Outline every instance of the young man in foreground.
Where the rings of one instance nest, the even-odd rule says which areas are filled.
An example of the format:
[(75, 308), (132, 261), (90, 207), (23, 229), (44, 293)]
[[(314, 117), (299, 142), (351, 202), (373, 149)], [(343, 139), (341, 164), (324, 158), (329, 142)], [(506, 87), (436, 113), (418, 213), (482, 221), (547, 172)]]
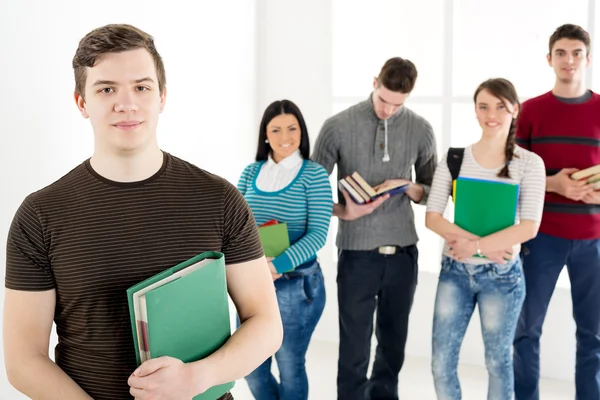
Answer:
[[(4, 320), (4, 348), (8, 378), (14, 387), (29, 397), (39, 399), (171, 399), (190, 398), (216, 385), (244, 377), (278, 349), (282, 339), (281, 321), (271, 278), (251, 211), (236, 188), (221, 178), (160, 150), (157, 141), (156, 126), (166, 100), (165, 68), (151, 36), (130, 25), (108, 25), (92, 31), (81, 40), (73, 61), (76, 82), (75, 99), (81, 115), (90, 119), (94, 133), (94, 154), (56, 182), (28, 196), (16, 213), (8, 236)], [(242, 322), (241, 326), (223, 347), (207, 358), (187, 364), (170, 357), (151, 359), (137, 368), (126, 294), (127, 287), (205, 251), (220, 251), (226, 255), (228, 289)], [(56, 322), (59, 340), (53, 363), (47, 355), (52, 322)]]

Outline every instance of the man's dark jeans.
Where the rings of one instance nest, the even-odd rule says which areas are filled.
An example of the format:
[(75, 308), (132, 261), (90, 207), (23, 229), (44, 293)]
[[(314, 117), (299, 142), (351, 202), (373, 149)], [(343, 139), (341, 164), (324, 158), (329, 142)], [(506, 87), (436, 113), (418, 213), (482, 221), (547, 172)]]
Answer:
[[(356, 251), (342, 250), (339, 257), (337, 278), (340, 338), (337, 385), (339, 400), (394, 400), (398, 399), (398, 375), (403, 364), (410, 312), (418, 279), (418, 249), (414, 246), (396, 247), (396, 253), (392, 255), (380, 254), (378, 250), (368, 251)], [(378, 343), (371, 378), (367, 378), (373, 328), (373, 315), (377, 308), (375, 332)]]

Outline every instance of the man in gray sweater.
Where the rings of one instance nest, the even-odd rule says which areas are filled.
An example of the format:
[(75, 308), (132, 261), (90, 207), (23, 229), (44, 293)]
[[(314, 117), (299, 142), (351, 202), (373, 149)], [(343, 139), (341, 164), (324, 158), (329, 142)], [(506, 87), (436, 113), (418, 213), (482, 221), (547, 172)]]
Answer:
[[(387, 61), (374, 81), (374, 89), (369, 98), (331, 117), (325, 122), (317, 139), (312, 159), (325, 167), (330, 175), (337, 163), (338, 180), (357, 171), (371, 186), (388, 185), (404, 181), (411, 185), (404, 194), (382, 197), (371, 203), (360, 205), (354, 203), (345, 191), (339, 196), (341, 204), (335, 204), (333, 214), (339, 218), (337, 245), (339, 249), (338, 274), (337, 278), (340, 338), (337, 385), (339, 399), (347, 400), (382, 399), (398, 399), (398, 375), (403, 364), (409, 317), (417, 282), (418, 270), (417, 236), (411, 202), (425, 205), (437, 162), (436, 141), (430, 123), (403, 105), (413, 88), (418, 74), (414, 64), (408, 60), (397, 57)], [(378, 343), (371, 377), (367, 379), (373, 324), (373, 315), (377, 305), (376, 334)], [(416, 171), (416, 180), (412, 182), (412, 166)]]

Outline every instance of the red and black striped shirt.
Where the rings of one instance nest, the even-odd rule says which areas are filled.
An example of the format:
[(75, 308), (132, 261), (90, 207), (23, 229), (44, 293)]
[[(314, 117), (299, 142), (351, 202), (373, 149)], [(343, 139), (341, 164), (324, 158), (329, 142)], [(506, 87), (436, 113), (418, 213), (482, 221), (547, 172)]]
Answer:
[[(532, 151), (542, 157), (546, 167), (547, 175), (552, 175), (564, 168), (576, 168), (581, 169), (600, 164), (600, 96), (592, 91), (589, 99), (580, 103), (567, 103), (556, 98), (551, 91), (542, 95), (524, 102), (518, 120), (518, 127), (516, 135), (517, 143), (521, 146)], [(600, 239), (600, 205), (593, 205), (571, 200), (557, 194), (547, 192), (540, 232), (565, 239)]]

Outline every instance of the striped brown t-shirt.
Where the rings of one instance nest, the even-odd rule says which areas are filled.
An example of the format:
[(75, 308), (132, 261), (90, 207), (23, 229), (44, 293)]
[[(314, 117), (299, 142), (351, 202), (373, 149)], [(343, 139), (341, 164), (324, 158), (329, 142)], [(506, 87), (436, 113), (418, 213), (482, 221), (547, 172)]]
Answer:
[(262, 257), (263, 252), (252, 213), (238, 190), (229, 182), (165, 152), (161, 170), (148, 179), (133, 183), (120, 183), (108, 180), (97, 174), (87, 160), (53, 184), (26, 197), (15, 216), (8, 237), (5, 287), (13, 290), (34, 291), (56, 290), (55, 320), (59, 341), (55, 351), (55, 362), (95, 400), (131, 399), (127, 379), (137, 367), (126, 296), (126, 288), (204, 251), (222, 251), (227, 264), (241, 263)]

